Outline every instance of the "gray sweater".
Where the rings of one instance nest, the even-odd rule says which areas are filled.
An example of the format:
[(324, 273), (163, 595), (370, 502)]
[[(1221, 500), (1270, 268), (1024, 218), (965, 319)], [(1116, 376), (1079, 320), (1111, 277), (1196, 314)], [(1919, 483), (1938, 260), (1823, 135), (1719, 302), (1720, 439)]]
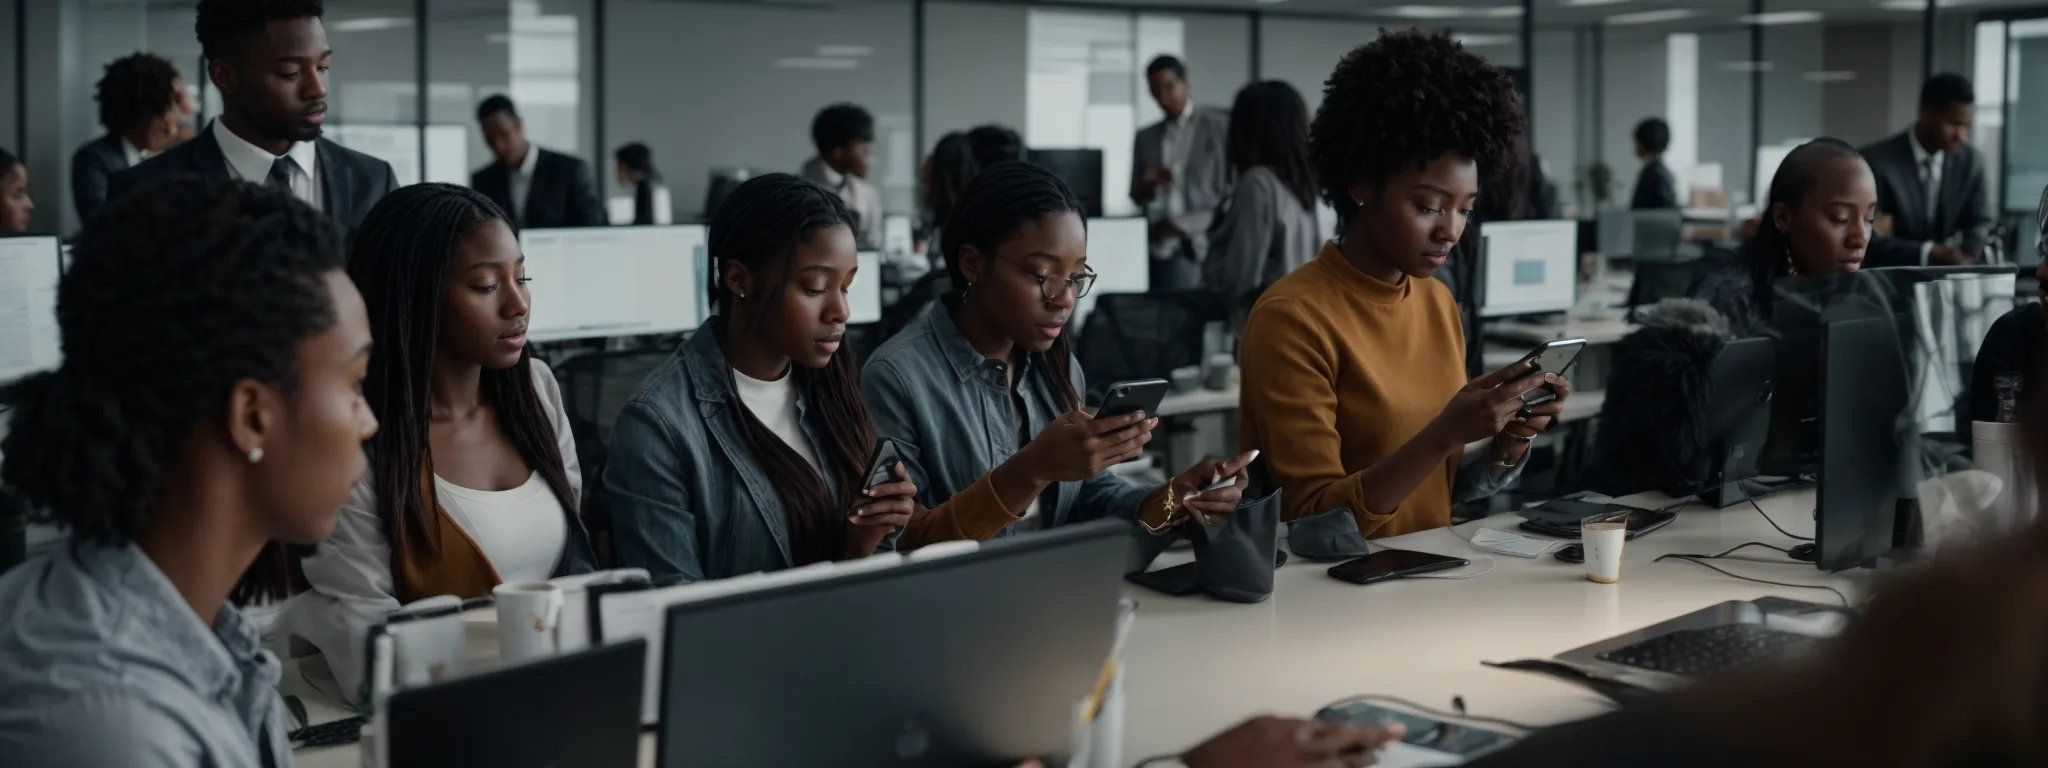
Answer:
[(1269, 169), (1262, 166), (1253, 168), (1238, 177), (1231, 195), (1209, 232), (1209, 249), (1202, 265), (1202, 285), (1228, 300), (1232, 306), (1245, 305), (1267, 286), (1317, 256), (1325, 234), (1319, 232), (1314, 208), (1305, 208)]

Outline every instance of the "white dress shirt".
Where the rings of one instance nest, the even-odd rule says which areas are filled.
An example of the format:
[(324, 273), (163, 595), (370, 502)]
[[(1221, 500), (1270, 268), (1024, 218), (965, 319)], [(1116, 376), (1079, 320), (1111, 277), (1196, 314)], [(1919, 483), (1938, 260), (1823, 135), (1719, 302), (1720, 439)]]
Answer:
[[(1161, 144), (1161, 164), (1172, 172), (1172, 180), (1165, 185), (1164, 194), (1156, 195), (1150, 218), (1154, 222), (1180, 218), (1188, 213), (1187, 180), (1187, 163), (1192, 146), (1191, 125), (1195, 108), (1192, 104), (1185, 108), (1179, 117), (1166, 119)], [(1180, 248), (1180, 241), (1174, 237), (1153, 243), (1153, 259), (1164, 259), (1173, 256)]]
[(524, 223), (524, 210), (530, 190), (537, 162), (539, 151), (529, 141), (526, 153), (520, 164), (509, 176), (509, 194), (513, 217), (516, 222)]
[[(1923, 147), (1917, 134), (1908, 131), (1909, 143), (1916, 165), (1916, 171), (1922, 183), (1924, 204), (1924, 214), (1931, 225), (1935, 222), (1938, 210), (1945, 151), (1931, 151)], [(1934, 241), (1923, 242), (1920, 252), (1920, 264), (1927, 265)]]
[(835, 191), (859, 219), (856, 234), (859, 247), (865, 249), (879, 245), (883, 214), (883, 208), (877, 187), (865, 178), (839, 172), (819, 157), (815, 157), (805, 163), (801, 170), (802, 176)]
[(128, 167), (133, 167), (139, 164), (148, 157), (148, 153), (132, 144), (124, 137), (120, 142), (124, 157)]
[[(231, 172), (238, 179), (260, 185), (266, 185), (274, 162), (278, 157), (238, 136), (219, 120), (215, 120), (211, 130)], [(325, 211), (324, 196), (320, 183), (317, 144), (310, 141), (295, 142), (284, 156), (292, 160), (291, 187), (293, 195), (318, 210)]]

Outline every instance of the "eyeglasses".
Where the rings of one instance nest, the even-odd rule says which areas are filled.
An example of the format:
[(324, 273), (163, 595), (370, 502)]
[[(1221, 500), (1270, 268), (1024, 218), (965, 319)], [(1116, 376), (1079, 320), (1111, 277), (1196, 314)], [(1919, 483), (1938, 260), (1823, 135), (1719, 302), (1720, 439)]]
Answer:
[(1071, 290), (1075, 299), (1083, 298), (1089, 293), (1098, 276), (1093, 270), (1086, 270), (1079, 275), (1069, 276), (1047, 275), (1042, 276), (1032, 272), (1022, 264), (996, 254), (998, 259), (1014, 266), (1038, 283), (1043, 300), (1051, 303), (1058, 294)]

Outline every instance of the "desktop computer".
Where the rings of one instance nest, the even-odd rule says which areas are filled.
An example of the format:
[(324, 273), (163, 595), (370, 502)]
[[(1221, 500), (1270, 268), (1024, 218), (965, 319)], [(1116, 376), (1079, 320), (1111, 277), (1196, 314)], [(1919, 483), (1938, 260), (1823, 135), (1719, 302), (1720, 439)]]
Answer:
[(878, 252), (859, 252), (857, 256), (857, 270), (855, 279), (849, 289), (849, 325), (881, 323), (883, 312), (882, 289), (883, 254)]
[(915, 246), (914, 225), (911, 216), (897, 214), (883, 216), (882, 234), (880, 246), (882, 256), (888, 264), (902, 264), (913, 260)]
[(65, 260), (57, 238), (44, 236), (0, 237), (0, 383), (11, 382), (32, 374), (55, 369), (61, 363), (62, 357), (56, 314), (57, 291)]
[(1571, 220), (1485, 222), (1479, 226), (1480, 279), (1474, 285), (1479, 316), (1484, 318), (1571, 311), (1577, 299), (1577, 222)]
[(1762, 336), (1729, 340), (1712, 363), (1702, 440), (1708, 460), (1707, 472), (1698, 495), (1700, 500), (1716, 508), (1725, 508), (1748, 500), (1766, 490), (1753, 484), (1759, 457), (1769, 433), (1771, 406), (1774, 397), (1773, 378), (1776, 366), (1776, 343), (1772, 338)]
[(1103, 216), (1103, 152), (1098, 149), (1033, 149), (1028, 152), (1028, 161), (1045, 168), (1061, 179), (1080, 199), (1089, 217)]
[(700, 286), (696, 255), (704, 249), (706, 229), (700, 225), (525, 230), (519, 234), (532, 298), (529, 338), (537, 342), (683, 332), (696, 328), (701, 322), (700, 306), (706, 303)]
[(1097, 280), (1088, 296), (1081, 298), (1068, 325), (1069, 330), (1080, 330), (1099, 296), (1111, 293), (1147, 293), (1150, 289), (1150, 263), (1149, 224), (1145, 218), (1091, 218), (1086, 222), (1088, 239), (1088, 268), (1097, 273)]

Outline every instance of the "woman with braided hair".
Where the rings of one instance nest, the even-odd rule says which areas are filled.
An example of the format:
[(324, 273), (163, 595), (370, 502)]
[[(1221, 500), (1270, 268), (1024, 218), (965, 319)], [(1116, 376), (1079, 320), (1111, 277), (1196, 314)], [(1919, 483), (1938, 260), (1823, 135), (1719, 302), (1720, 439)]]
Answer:
[(280, 663), (260, 645), (258, 627), (236, 606), (285, 591), (278, 543), (309, 546), (327, 537), (350, 486), (365, 468), (361, 446), (378, 425), (359, 388), (370, 362), (371, 334), (364, 304), (344, 270), (339, 236), (327, 218), (301, 202), (254, 185), (176, 177), (115, 201), (81, 233), (59, 288), (57, 315), (65, 358), (58, 370), (31, 375), (0, 394), (13, 407), (11, 429), (1, 447), (0, 482), (42, 517), (70, 530), (69, 543), (0, 577), (0, 752), (8, 766), (201, 765), (244, 768), (291, 763), (276, 694)]
[(645, 381), (617, 418), (604, 479), (613, 510), (615, 543), (622, 565), (646, 568), (652, 575), (707, 580), (866, 556), (894, 548), (895, 532), (910, 519), (916, 488), (897, 467), (898, 481), (866, 487), (866, 465), (877, 441), (861, 396), (853, 353), (840, 349), (850, 311), (848, 292), (857, 276), (854, 216), (836, 192), (786, 173), (753, 178), (736, 188), (715, 213), (708, 232), (709, 299), (717, 314)]
[(466, 187), (428, 182), (399, 189), (374, 205), (355, 234), (347, 269), (369, 309), (378, 354), (371, 361), (363, 393), (384, 427), (368, 445), (369, 467), (342, 508), (334, 535), (301, 563), (313, 592), (291, 602), (279, 626), (320, 649), (335, 683), (330, 692), (349, 702), (361, 695), (366, 633), (402, 604), (439, 595), (479, 598), (501, 583), (533, 581), (592, 570), (595, 561), (578, 512), (582, 478), (559, 387), (545, 363), (531, 357), (525, 336), (531, 301), (519, 245), (506, 213), (484, 195)]

